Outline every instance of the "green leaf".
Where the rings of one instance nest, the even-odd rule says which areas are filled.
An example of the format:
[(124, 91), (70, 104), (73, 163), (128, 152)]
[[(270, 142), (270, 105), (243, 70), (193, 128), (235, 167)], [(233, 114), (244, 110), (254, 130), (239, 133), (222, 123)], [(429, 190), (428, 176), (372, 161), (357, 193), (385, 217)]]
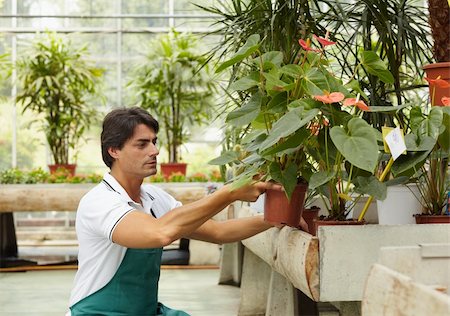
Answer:
[(249, 124), (252, 120), (256, 118), (260, 112), (260, 109), (262, 97), (259, 92), (253, 95), (248, 102), (241, 107), (231, 112), (227, 116), (226, 121), (230, 124), (237, 127)]
[(239, 156), (239, 153), (234, 151), (227, 151), (223, 153), (220, 156), (213, 159), (208, 162), (208, 164), (213, 165), (225, 165), (232, 162), (237, 160)]
[(419, 170), (419, 169), (423, 164), (431, 151), (422, 151), (418, 152), (408, 152), (407, 155), (401, 155), (394, 163), (391, 169), (394, 176), (397, 177), (403, 175), (407, 175), (411, 176), (412, 175)]
[(409, 134), (405, 135), (405, 142), (407, 149), (407, 151), (431, 151), (436, 143), (436, 139), (429, 136), (418, 138), (418, 136), (414, 134)]
[(410, 103), (406, 103), (401, 105), (395, 106), (379, 106), (375, 105), (370, 107), (370, 112), (387, 112), (385, 113), (393, 112), (397, 112), (404, 108), (411, 106), (411, 104)]
[(442, 110), (438, 107), (432, 107), (431, 111), (430, 112), (426, 118), (422, 121), (420, 128), (421, 130), (420, 135), (429, 136), (433, 138), (437, 139), (441, 132), (442, 122), (443, 118), (443, 114)]
[(360, 87), (359, 81), (358, 81), (354, 79), (345, 85), (345, 87), (350, 89), (361, 95), (364, 99), (368, 100), (369, 98), (365, 93)]
[(259, 72), (255, 71), (256, 72), (249, 73), (251, 74), (238, 80), (234, 82), (230, 85), (230, 89), (236, 91), (242, 91), (247, 90), (258, 85), (259, 83), (259, 76), (260, 76)]
[(285, 169), (282, 170), (278, 162), (272, 162), (269, 167), (269, 173), (272, 178), (283, 185), (285, 192), (289, 200), (290, 200), (297, 184), (297, 166), (293, 163), (288, 163)]
[(314, 189), (319, 187), (327, 183), (335, 177), (335, 172), (319, 171), (320, 172), (315, 173), (310, 177), (309, 182), (308, 188), (310, 189)]
[(355, 192), (372, 196), (378, 200), (385, 200), (387, 191), (385, 184), (379, 181), (376, 177), (372, 176), (368, 177), (363, 177), (359, 176), (352, 182), (355, 186)]
[(282, 137), (286, 137), (295, 132), (309, 122), (318, 114), (319, 110), (317, 109), (313, 109), (309, 111), (302, 117), (303, 108), (295, 108), (287, 113), (276, 122), (274, 124), (270, 132), (269, 131), (269, 136), (261, 145), (260, 150), (264, 150), (268, 148), (278, 142)]
[(278, 71), (282, 74), (285, 74), (295, 79), (302, 75), (303, 74), (303, 70), (301, 66), (294, 64), (289, 64), (284, 66)]
[(253, 34), (248, 38), (246, 42), (232, 57), (232, 58), (224, 62), (217, 68), (216, 73), (218, 73), (231, 66), (241, 61), (249, 56), (253, 53), (259, 48), (260, 44), (259, 45), (260, 38), (259, 34)]
[(372, 127), (364, 120), (360, 118), (353, 118), (348, 122), (347, 131), (342, 127), (335, 126), (331, 129), (330, 134), (332, 140), (336, 147), (347, 160), (354, 165), (359, 168), (373, 173), (378, 161), (378, 153), (376, 135), (374, 132)]
[(276, 75), (272, 73), (263, 73), (263, 75), (266, 79), (266, 91), (275, 90), (286, 90), (286, 87), (290, 87), (291, 86), (290, 84), (283, 81), (278, 78), (278, 75)]
[(281, 113), (285, 112), (287, 108), (287, 101), (288, 97), (287, 92), (280, 92), (273, 96), (272, 99), (268, 102), (267, 107), (267, 113), (275, 113), (273, 114)]
[(266, 53), (265, 53), (261, 56), (261, 60), (259, 57), (254, 58), (253, 61), (255, 64), (259, 65), (262, 58), (263, 68), (264, 69), (269, 69), (275, 66), (279, 67), (283, 61), (283, 56), (282, 52), (278, 51), (271, 51)]
[(330, 88), (326, 79), (322, 72), (315, 68), (311, 68), (313, 69), (308, 70), (302, 78), (301, 84), (304, 89), (310, 96), (319, 95), (323, 95), (325, 89), (330, 92)]
[(378, 77), (382, 81), (389, 84), (394, 84), (394, 78), (387, 68), (385, 64), (375, 52), (371, 51), (364, 51), (362, 54), (361, 63), (364, 68), (371, 74)]
[(271, 156), (273, 155), (282, 153), (287, 150), (298, 147), (299, 146), (305, 141), (310, 134), (309, 130), (303, 129), (299, 129), (297, 132), (288, 138), (283, 142), (262, 152), (261, 155), (264, 156)]
[(447, 113), (449, 112), (444, 112), (443, 115), (442, 126), (444, 126), (445, 130), (440, 134), (438, 138), (438, 142), (440, 146), (444, 151), (449, 152), (450, 150), (450, 114)]

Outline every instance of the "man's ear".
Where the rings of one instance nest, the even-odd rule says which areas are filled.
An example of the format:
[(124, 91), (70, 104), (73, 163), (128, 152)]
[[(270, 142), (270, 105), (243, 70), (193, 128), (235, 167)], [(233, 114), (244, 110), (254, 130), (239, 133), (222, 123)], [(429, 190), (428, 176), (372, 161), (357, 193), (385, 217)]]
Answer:
[(119, 156), (119, 150), (118, 148), (110, 147), (109, 149), (108, 147), (108, 152), (111, 157), (115, 159), (117, 159)]

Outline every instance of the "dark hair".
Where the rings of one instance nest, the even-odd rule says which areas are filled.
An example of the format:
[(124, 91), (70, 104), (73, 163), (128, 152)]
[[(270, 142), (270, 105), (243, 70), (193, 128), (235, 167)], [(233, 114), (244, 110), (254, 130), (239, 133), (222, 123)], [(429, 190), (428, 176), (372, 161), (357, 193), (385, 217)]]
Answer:
[(108, 152), (108, 148), (113, 148), (122, 149), (126, 141), (130, 139), (133, 135), (135, 127), (140, 124), (144, 124), (154, 131), (157, 134), (159, 130), (159, 125), (156, 119), (155, 119), (144, 109), (137, 107), (133, 107), (129, 108), (119, 108), (112, 111), (106, 115), (103, 121), (103, 127), (101, 135), (101, 141), (102, 157), (105, 164), (111, 169), (114, 160)]

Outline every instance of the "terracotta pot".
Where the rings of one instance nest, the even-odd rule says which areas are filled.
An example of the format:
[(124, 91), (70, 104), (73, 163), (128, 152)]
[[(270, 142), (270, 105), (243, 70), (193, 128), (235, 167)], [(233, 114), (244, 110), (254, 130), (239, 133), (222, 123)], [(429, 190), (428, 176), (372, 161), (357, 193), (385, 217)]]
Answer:
[(442, 224), (446, 223), (446, 224), (450, 223), (450, 215), (433, 215), (419, 214), (414, 216), (417, 224)]
[(54, 174), (59, 168), (63, 168), (67, 170), (71, 176), (74, 176), (75, 174), (77, 164), (54, 164), (52, 165), (48, 165), (50, 172), (50, 174)]
[(185, 163), (162, 163), (160, 164), (161, 168), (161, 172), (164, 177), (167, 178), (172, 174), (175, 173), (180, 173), (184, 175), (186, 175), (187, 164)]
[(315, 220), (314, 223), (314, 229), (312, 233), (313, 236), (316, 236), (318, 231), (318, 227), (321, 226), (334, 226), (338, 225), (342, 226), (353, 225), (365, 225), (365, 221), (359, 221), (352, 219), (354, 220), (345, 220), (341, 221), (333, 220)]
[[(427, 74), (427, 78), (431, 79), (435, 79), (439, 78), (446, 81), (450, 84), (450, 62), (440, 62), (442, 63), (437, 63), (426, 65), (423, 68)], [(450, 97), (450, 87), (442, 88), (435, 85), (429, 85), (430, 93), (430, 98), (432, 101), (432, 105), (444, 106), (441, 100), (443, 96)]]
[(305, 195), (307, 188), (307, 184), (298, 184), (293, 192), (290, 202), (287, 198), (285, 192), (271, 189), (266, 190), (266, 194), (264, 208), (264, 219), (269, 222), (294, 227), (298, 227), (302, 214)]
[(303, 218), (308, 225), (308, 229), (310, 233), (314, 230), (314, 220), (317, 220), (320, 209), (319, 207), (311, 207), (313, 208), (304, 209), (302, 215)]

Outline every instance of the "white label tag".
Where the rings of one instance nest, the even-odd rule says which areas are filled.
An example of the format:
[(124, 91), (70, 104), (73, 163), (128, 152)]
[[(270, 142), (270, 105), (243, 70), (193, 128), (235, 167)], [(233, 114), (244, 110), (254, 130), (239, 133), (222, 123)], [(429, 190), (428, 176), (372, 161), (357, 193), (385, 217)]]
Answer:
[(393, 129), (390, 133), (386, 135), (385, 140), (391, 152), (393, 160), (395, 161), (402, 153), (404, 153), (406, 149), (406, 145), (401, 131), (399, 127), (396, 127), (398, 128)]

